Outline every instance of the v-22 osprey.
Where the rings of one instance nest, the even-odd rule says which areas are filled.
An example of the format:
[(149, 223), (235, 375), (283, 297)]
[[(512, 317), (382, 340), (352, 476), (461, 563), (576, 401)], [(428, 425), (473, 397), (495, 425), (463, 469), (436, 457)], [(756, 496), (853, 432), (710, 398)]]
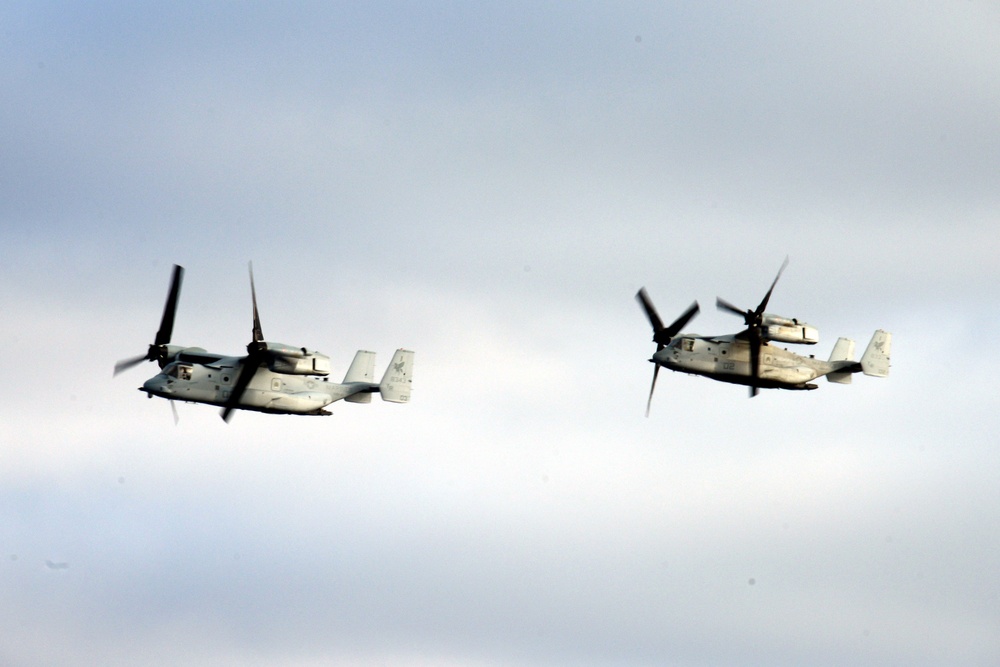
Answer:
[(146, 361), (156, 361), (162, 370), (142, 385), (140, 391), (170, 400), (176, 423), (177, 415), (174, 400), (221, 406), (221, 417), (228, 422), (233, 411), (239, 409), (281, 414), (308, 415), (330, 415), (325, 407), (338, 400), (356, 403), (370, 403), (372, 394), (378, 392), (385, 402), (406, 403), (411, 398), (414, 352), (402, 348), (396, 351), (380, 382), (374, 382), (375, 352), (363, 350), (357, 352), (342, 383), (328, 382), (331, 369), (329, 357), (314, 350), (264, 340), (258, 313), (252, 266), (249, 267), (253, 310), (252, 340), (247, 346), (247, 355), (229, 355), (209, 353), (204, 348), (170, 345), (184, 268), (175, 264), (159, 330), (145, 355), (122, 360), (115, 365), (114, 375)]
[(652, 327), (656, 350), (650, 360), (655, 366), (646, 411), (647, 416), (660, 367), (702, 376), (715, 380), (749, 386), (750, 397), (756, 396), (760, 388), (811, 390), (818, 387), (810, 381), (824, 376), (831, 382), (850, 385), (852, 374), (859, 372), (876, 377), (888, 377), (890, 365), (891, 333), (880, 329), (875, 332), (860, 360), (854, 361), (855, 341), (839, 337), (828, 360), (816, 359), (813, 355), (803, 356), (771, 344), (771, 341), (810, 345), (818, 343), (818, 330), (807, 323), (765, 312), (774, 287), (789, 262), (786, 258), (770, 288), (756, 308), (743, 310), (720, 298), (716, 302), (718, 309), (743, 317), (746, 328), (734, 335), (704, 336), (680, 332), (699, 311), (697, 300), (669, 326), (664, 326), (644, 287), (635, 295)]

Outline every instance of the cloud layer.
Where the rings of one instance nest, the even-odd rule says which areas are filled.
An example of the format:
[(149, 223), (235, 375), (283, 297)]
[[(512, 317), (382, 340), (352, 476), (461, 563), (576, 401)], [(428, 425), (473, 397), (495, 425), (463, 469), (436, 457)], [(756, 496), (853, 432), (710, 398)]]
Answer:
[[(11, 665), (83, 663), (448, 665), (997, 664), (997, 604), (997, 397), (989, 373), (999, 305), (995, 282), (1000, 86), (996, 9), (986, 2), (947, 7), (902, 5), (509, 5), (499, 8), (384, 3), (360, 8), (301, 3), (289, 8), (189, 4), (77, 7), (32, 3), (0, 10), (3, 25), (0, 159), (1, 318), (0, 505), (0, 662)], [(412, 404), (335, 405), (333, 418), (311, 419), (240, 413), (226, 426), (212, 408), (182, 404), (177, 428), (165, 403), (134, 391), (153, 366), (110, 379), (114, 360), (141, 353), (156, 329), (173, 262), (187, 266), (174, 340), (236, 354), (250, 338), (246, 261), (253, 259), (266, 338), (320, 349), (342, 374), (355, 349), (418, 351)], [(733, 332), (739, 321), (710, 308), (714, 297), (755, 305), (786, 254), (792, 258), (770, 306), (821, 328), (820, 357), (841, 334), (864, 344), (876, 327), (895, 333), (893, 377), (799, 393), (767, 391), (749, 402), (743, 388), (662, 372), (649, 420), (641, 418), (651, 376), (649, 330), (632, 295), (645, 284), (665, 319), (700, 300), (695, 332)]]

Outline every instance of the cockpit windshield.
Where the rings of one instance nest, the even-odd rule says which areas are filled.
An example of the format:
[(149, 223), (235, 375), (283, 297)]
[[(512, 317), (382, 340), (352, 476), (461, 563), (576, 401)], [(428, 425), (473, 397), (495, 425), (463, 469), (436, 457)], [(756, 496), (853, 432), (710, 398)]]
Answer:
[(163, 372), (169, 377), (185, 381), (189, 381), (191, 379), (193, 367), (188, 364), (176, 363), (172, 363), (165, 368)]

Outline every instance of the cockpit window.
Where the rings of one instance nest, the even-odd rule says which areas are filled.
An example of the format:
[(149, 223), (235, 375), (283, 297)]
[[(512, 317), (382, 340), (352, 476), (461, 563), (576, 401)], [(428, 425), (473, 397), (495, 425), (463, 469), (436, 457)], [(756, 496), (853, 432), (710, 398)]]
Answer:
[(170, 377), (176, 378), (183, 381), (188, 381), (191, 379), (193, 367), (187, 364), (172, 364), (165, 369), (165, 373)]
[(682, 348), (684, 351), (691, 352), (693, 351), (694, 343), (694, 339), (688, 338), (684, 338), (682, 341)]

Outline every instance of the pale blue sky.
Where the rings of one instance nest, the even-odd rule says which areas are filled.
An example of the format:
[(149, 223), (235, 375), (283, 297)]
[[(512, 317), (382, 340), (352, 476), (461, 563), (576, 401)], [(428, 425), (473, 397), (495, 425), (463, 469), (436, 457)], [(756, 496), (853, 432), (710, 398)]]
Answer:
[[(998, 399), (993, 376), (1000, 296), (995, 280), (1000, 249), (1000, 11), (994, 3), (943, 4), (675, 3), (454, 4), (16, 3), (0, 10), (0, 297), (5, 315), (0, 321), (0, 664), (225, 665), (995, 665), (1000, 660)], [(240, 352), (251, 334), (246, 262), (253, 260), (265, 336), (328, 353), (339, 377), (358, 348), (377, 350), (381, 369), (397, 346), (417, 350), (412, 404), (335, 405), (333, 418), (313, 419), (238, 413), (227, 426), (213, 408), (182, 404), (175, 428), (167, 404), (134, 391), (155, 368), (147, 364), (111, 380), (115, 360), (143, 352), (156, 330), (173, 262), (188, 268), (173, 339), (219, 352)], [(703, 311), (689, 328), (706, 334), (733, 331), (739, 321), (711, 307), (716, 294), (743, 306), (757, 303), (786, 254), (791, 260), (769, 308), (819, 327), (824, 358), (839, 335), (864, 345), (876, 327), (895, 333), (892, 376), (804, 393), (766, 391), (750, 402), (744, 388), (664, 372), (648, 420), (643, 418), (653, 344), (633, 294), (644, 284), (666, 320), (698, 298)]]

